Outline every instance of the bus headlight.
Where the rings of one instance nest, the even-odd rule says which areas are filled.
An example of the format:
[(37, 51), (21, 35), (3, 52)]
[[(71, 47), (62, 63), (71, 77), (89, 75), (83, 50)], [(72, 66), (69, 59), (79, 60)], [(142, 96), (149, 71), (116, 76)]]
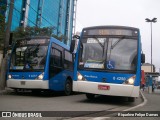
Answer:
[(136, 76), (133, 76), (128, 79), (129, 80), (124, 81), (123, 85), (124, 84), (133, 85), (135, 80)]
[(77, 73), (77, 77), (79, 81), (85, 81), (85, 79), (78, 71)]
[(9, 74), (8, 77), (8, 79), (11, 79), (12, 77), (13, 76)]
[(44, 76), (44, 73), (41, 74), (35, 79), (42, 80)]

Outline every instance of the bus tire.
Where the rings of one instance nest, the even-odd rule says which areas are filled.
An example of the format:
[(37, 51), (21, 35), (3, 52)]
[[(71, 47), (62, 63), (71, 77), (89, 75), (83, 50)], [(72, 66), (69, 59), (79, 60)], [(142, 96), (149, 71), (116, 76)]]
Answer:
[(14, 92), (17, 93), (19, 93), (19, 90), (16, 88), (14, 88)]
[(87, 93), (86, 95), (87, 99), (91, 100), (95, 98), (95, 95), (93, 94)]
[(72, 81), (69, 79), (67, 79), (65, 83), (65, 87), (64, 94), (67, 96), (71, 95), (72, 91)]
[(128, 102), (135, 102), (135, 97), (128, 97)]
[(35, 94), (40, 94), (42, 92), (40, 90), (36, 89), (32, 89), (32, 93)]

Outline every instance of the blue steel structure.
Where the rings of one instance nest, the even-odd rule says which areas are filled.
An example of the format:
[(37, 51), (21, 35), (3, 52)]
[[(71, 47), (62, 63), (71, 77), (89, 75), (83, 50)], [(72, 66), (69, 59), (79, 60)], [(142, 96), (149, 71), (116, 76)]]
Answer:
[[(35, 26), (40, 27), (54, 27), (53, 34), (60, 36), (62, 35), (67, 37), (68, 39), (67, 44), (71, 44), (70, 43), (72, 37), (74, 17), (74, 12), (75, 1), (78, 1), (76, 0), (15, 0), (14, 3), (13, 17), (12, 22), (11, 31), (14, 31), (17, 27), (22, 26), (26, 27), (27, 26), (31, 26), (31, 27)], [(8, 4), (10, 3), (9, 0), (8, 0)]]
[[(3, 41), (4, 36), (4, 32), (1, 31), (4, 31), (5, 27), (4, 29), (5, 25), (4, 27), (5, 23), (5, 16), (6, 12), (7, 0), (0, 0), (0, 18), (1, 16), (0, 21), (0, 42)], [(1, 49), (1, 44), (3, 43), (0, 43), (0, 47)]]
[[(3, 6), (7, 5), (7, 0), (0, 0), (0, 8)], [(5, 10), (4, 9), (0, 9), (0, 14), (3, 14), (1, 15), (5, 16)]]

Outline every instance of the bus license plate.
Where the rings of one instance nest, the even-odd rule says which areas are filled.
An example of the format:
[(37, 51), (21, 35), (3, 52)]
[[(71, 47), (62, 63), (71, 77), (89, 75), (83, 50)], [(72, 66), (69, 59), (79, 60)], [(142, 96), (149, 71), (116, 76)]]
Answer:
[(25, 85), (25, 81), (21, 81), (21, 85)]
[(110, 86), (106, 85), (98, 85), (98, 89), (101, 90), (110, 90)]

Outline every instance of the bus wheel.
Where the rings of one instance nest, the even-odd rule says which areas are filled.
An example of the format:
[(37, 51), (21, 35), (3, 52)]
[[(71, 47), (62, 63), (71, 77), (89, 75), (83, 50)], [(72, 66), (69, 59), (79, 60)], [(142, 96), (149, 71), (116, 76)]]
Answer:
[(70, 95), (72, 92), (72, 84), (71, 80), (67, 79), (65, 83), (65, 88), (64, 92), (66, 96)]
[(128, 102), (134, 102), (135, 101), (135, 97), (128, 97)]
[(15, 93), (19, 93), (19, 91), (16, 87), (14, 90)]
[(40, 94), (41, 92), (41, 91), (36, 89), (32, 89), (32, 93), (35, 94)]
[(87, 93), (86, 95), (87, 99), (91, 100), (95, 98), (95, 95), (93, 94)]

